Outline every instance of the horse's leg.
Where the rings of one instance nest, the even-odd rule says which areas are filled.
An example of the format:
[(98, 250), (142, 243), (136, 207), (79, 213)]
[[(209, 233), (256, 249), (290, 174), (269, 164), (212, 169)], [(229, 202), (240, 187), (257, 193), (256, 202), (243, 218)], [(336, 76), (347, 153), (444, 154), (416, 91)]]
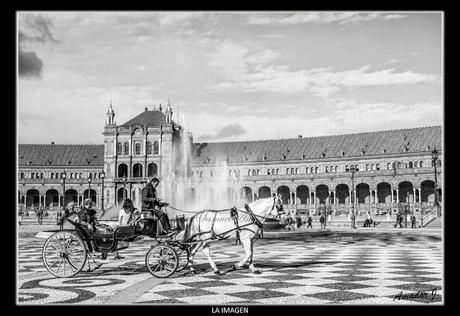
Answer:
[(260, 274), (261, 272), (256, 268), (255, 267), (253, 263), (253, 249), (254, 239), (250, 239), (250, 254), (249, 263), (249, 267), (252, 272), (256, 274)]
[(193, 260), (196, 253), (203, 243), (202, 242), (197, 244), (193, 246), (192, 247), (190, 253), (189, 260), (187, 265), (189, 268), (189, 272), (194, 273), (196, 273), (196, 271), (193, 267)]
[(211, 257), (210, 252), (210, 244), (209, 242), (205, 242), (202, 250), (204, 254), (208, 260), (211, 266), (214, 271), (214, 274), (220, 274), (220, 272), (215, 263)]
[(248, 261), (252, 255), (251, 251), (251, 247), (250, 242), (251, 241), (250, 237), (246, 237), (240, 239), (245, 251), (245, 257), (244, 257), (237, 263), (234, 266), (235, 269), (239, 269), (245, 265)]

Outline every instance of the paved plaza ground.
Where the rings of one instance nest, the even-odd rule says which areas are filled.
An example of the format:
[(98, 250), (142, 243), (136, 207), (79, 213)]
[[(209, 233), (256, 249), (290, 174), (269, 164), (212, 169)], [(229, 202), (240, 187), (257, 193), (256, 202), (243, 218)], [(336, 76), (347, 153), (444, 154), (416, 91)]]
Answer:
[(58, 279), (48, 273), (41, 260), (41, 249), (46, 239), (36, 237), (38, 231), (56, 228), (36, 225), (19, 227), (18, 258), (18, 304), (204, 304), (208, 305), (231, 304), (364, 304), (368, 305), (383, 304), (441, 304), (443, 295), (442, 258), (442, 230), (424, 229), (387, 229), (361, 228), (351, 233), (349, 229), (301, 231), (287, 233), (282, 236), (267, 232), (264, 239), (257, 240), (254, 247), (254, 264), (262, 271), (260, 275), (253, 274), (248, 270), (229, 271), (232, 264), (241, 258), (244, 252), (241, 246), (236, 246), (234, 241), (218, 242), (211, 247), (211, 254), (224, 274), (215, 276), (201, 251), (195, 257), (195, 267), (200, 271), (195, 275), (180, 272), (167, 279), (158, 279), (149, 274), (145, 266), (145, 255), (154, 241), (147, 239), (132, 243), (129, 248), (120, 252), (124, 259), (116, 259), (111, 255), (97, 271), (83, 272), (69, 279)]

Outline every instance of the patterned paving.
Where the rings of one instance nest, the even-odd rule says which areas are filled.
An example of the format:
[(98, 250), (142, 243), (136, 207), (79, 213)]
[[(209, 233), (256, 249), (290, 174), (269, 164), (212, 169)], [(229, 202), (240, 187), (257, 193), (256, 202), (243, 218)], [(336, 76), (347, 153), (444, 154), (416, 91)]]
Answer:
[[(121, 297), (135, 288), (136, 284), (147, 284), (131, 302), (137, 304), (332, 304), (440, 304), (442, 300), (442, 243), (439, 239), (420, 236), (395, 236), (382, 238), (309, 238), (305, 240), (258, 240), (255, 245), (254, 263), (263, 274), (256, 275), (247, 270), (229, 271), (232, 264), (244, 255), (243, 249), (232, 242), (222, 242), (213, 245), (211, 249), (212, 256), (224, 274), (215, 276), (200, 251), (195, 258), (198, 274), (177, 273), (168, 279), (156, 279), (146, 271), (144, 259), (151, 243), (147, 241), (132, 243), (130, 248), (120, 252), (124, 259), (114, 261), (111, 255), (102, 267), (93, 272), (82, 272), (71, 279), (57, 279), (48, 274), (41, 261), (41, 248), (45, 239), (26, 238), (19, 240), (18, 265), (18, 304), (61, 304), (70, 303), (93, 304), (105, 303), (117, 295)], [(150, 278), (152, 282), (144, 282)]]

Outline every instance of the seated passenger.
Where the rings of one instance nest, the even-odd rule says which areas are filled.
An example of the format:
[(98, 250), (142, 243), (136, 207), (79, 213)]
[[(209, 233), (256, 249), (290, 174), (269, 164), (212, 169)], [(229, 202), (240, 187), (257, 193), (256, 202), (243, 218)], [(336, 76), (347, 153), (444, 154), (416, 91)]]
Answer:
[(98, 223), (96, 216), (95, 218), (96, 212), (92, 207), (93, 202), (89, 197), (83, 201), (82, 209), (78, 213), (78, 222), (75, 223), (77, 227), (81, 228), (81, 231), (83, 235), (84, 239), (86, 239), (89, 251), (92, 252), (92, 246), (90, 241), (91, 237), (89, 234), (93, 231)]
[(96, 224), (97, 226), (98, 222), (98, 221), (95, 215), (96, 215), (96, 210), (92, 209), (93, 204), (92, 199), (88, 198), (83, 201), (83, 205), (82, 208), (78, 213), (79, 223), (84, 225), (87, 226), (90, 231), (93, 231)]
[(124, 202), (122, 207), (119, 212), (118, 223), (118, 224), (123, 225), (135, 225), (138, 218), (140, 214), (134, 206), (132, 200), (128, 198)]

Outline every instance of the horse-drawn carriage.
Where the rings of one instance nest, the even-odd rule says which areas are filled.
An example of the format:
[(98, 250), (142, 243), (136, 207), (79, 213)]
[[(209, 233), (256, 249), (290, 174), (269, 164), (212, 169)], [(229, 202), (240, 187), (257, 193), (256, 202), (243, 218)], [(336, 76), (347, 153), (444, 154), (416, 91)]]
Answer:
[[(274, 215), (279, 216), (283, 211), (280, 197), (257, 200), (251, 208), (246, 204), (246, 210), (231, 209), (214, 211), (210, 210), (198, 212), (190, 219), (188, 226), (181, 241), (176, 238), (180, 230), (165, 236), (161, 236), (136, 229), (136, 225), (122, 226), (112, 229), (108, 226), (101, 225), (93, 232), (76, 220), (77, 213), (73, 212), (61, 219), (73, 225), (73, 229), (63, 229), (56, 232), (47, 239), (42, 249), (42, 259), (47, 270), (56, 277), (71, 277), (82, 271), (87, 262), (88, 271), (93, 271), (100, 266), (94, 259), (100, 252), (100, 259), (106, 259), (108, 253), (115, 253), (129, 246), (129, 242), (133, 242), (141, 236), (147, 236), (155, 239), (157, 243), (152, 245), (145, 257), (145, 263), (148, 270), (154, 277), (165, 278), (189, 266), (191, 272), (195, 272), (192, 267), (194, 254), (202, 247), (204, 252), (216, 274), (221, 274), (209, 254), (209, 242), (233, 237), (239, 239), (245, 250), (246, 255), (234, 268), (239, 268), (248, 262), (252, 271), (257, 272), (252, 263), (252, 244), (254, 239), (258, 237), (262, 228), (262, 224), (271, 213), (276, 211)], [(91, 270), (91, 261), (97, 266)], [(229, 221), (220, 220), (228, 217)], [(254, 206), (255, 212), (251, 211)], [(212, 219), (207, 222), (206, 218)]]
[(129, 247), (129, 242), (132, 242), (142, 236), (147, 236), (155, 238), (157, 242), (147, 253), (145, 259), (146, 265), (150, 273), (155, 276), (161, 278), (167, 277), (184, 268), (188, 262), (188, 248), (173, 238), (180, 232), (178, 231), (171, 235), (164, 236), (150, 235), (136, 229), (136, 226), (131, 225), (127, 226), (119, 226), (114, 229), (107, 225), (103, 224), (98, 226), (94, 231), (90, 231), (86, 226), (79, 224), (76, 218), (78, 213), (72, 212), (62, 219), (72, 225), (74, 229), (63, 229), (56, 232), (47, 239), (42, 250), (42, 259), (47, 270), (56, 277), (71, 277), (77, 274), (88, 264), (88, 271), (93, 271), (102, 265), (96, 262), (94, 258), (106, 259), (108, 254), (120, 251)]

